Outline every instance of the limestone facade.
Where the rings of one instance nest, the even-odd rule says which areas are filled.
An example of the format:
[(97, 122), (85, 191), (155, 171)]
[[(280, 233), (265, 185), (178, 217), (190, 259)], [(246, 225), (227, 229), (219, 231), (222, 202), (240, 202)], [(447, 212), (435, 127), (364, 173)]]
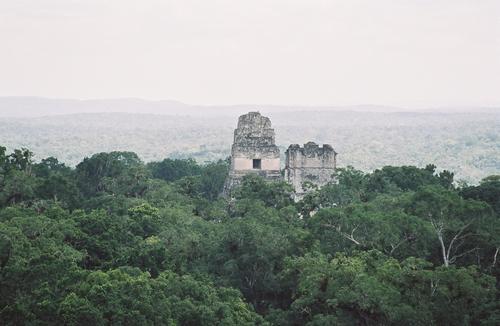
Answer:
[(239, 184), (244, 175), (251, 173), (257, 174), (268, 180), (281, 180), (280, 163), (280, 152), (275, 143), (275, 132), (271, 125), (269, 118), (263, 116), (258, 112), (250, 112), (239, 117), (238, 124), (234, 132), (234, 141), (231, 150), (231, 164), (229, 174), (224, 187), (224, 195), (228, 196), (233, 188)]
[(297, 144), (291, 144), (285, 153), (286, 158), (285, 167), (285, 180), (293, 186), (295, 190), (295, 195), (296, 199), (301, 199), (307, 191), (304, 187), (304, 183), (310, 183), (315, 186), (320, 187), (335, 180), (336, 160), (337, 154), (331, 145), (325, 144), (321, 147), (317, 144), (313, 142), (308, 142), (302, 147)]
[[(269, 118), (263, 116), (258, 112), (250, 112), (239, 117), (238, 124), (234, 132), (234, 140), (231, 150), (231, 161), (230, 170), (224, 186), (223, 196), (231, 197), (231, 191), (240, 184), (243, 177), (250, 173), (257, 174), (270, 181), (283, 180), (281, 173), (280, 151), (275, 142), (275, 133)], [(313, 142), (308, 142), (302, 147), (296, 144), (290, 145), (286, 152), (284, 179), (294, 187), (296, 200), (301, 199), (307, 190), (303, 188), (304, 181), (320, 187), (333, 180), (336, 167), (336, 158), (337, 154), (330, 145), (325, 144), (321, 147)]]

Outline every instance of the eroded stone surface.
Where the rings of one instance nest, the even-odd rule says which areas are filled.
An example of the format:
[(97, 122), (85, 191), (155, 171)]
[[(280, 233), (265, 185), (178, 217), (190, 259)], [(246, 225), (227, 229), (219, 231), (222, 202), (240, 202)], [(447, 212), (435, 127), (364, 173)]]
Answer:
[[(239, 117), (238, 124), (234, 132), (234, 140), (231, 151), (231, 164), (229, 174), (224, 187), (223, 196), (231, 197), (231, 191), (238, 185), (246, 174), (252, 173), (257, 174), (269, 181), (282, 180), (280, 168), (280, 152), (275, 143), (275, 133), (269, 118), (263, 116), (258, 112), (250, 112)], [(295, 200), (301, 199), (307, 191), (303, 184), (309, 182), (316, 186), (320, 187), (333, 180), (336, 167), (336, 153), (330, 145), (325, 144), (321, 147), (313, 142), (308, 142), (302, 147), (296, 144), (290, 145), (286, 152), (285, 173), (285, 180), (295, 188)]]
[(234, 140), (231, 151), (231, 162), (230, 171), (224, 187), (224, 195), (229, 196), (232, 189), (240, 183), (244, 175), (251, 173), (255, 173), (269, 180), (277, 180), (281, 179), (280, 168), (280, 152), (275, 143), (275, 133), (271, 125), (269, 118), (263, 116), (258, 112), (250, 112), (239, 117), (238, 124), (234, 132)]
[(302, 198), (307, 191), (304, 187), (304, 183), (309, 182), (318, 187), (320, 187), (334, 180), (335, 176), (336, 162), (336, 158), (337, 154), (331, 145), (325, 144), (321, 147), (317, 144), (313, 142), (308, 142), (302, 147), (297, 144), (290, 145), (286, 152), (285, 171), (285, 180), (294, 186), (296, 199)]

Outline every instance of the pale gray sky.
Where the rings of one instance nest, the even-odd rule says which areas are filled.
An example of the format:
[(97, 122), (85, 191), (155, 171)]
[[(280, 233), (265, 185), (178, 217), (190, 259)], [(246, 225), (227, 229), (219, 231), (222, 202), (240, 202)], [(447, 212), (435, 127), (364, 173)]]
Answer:
[(500, 105), (500, 0), (199, 0), (0, 0), (0, 96), (23, 95), (76, 98), (138, 97), (148, 99), (172, 99), (195, 104), (232, 104), (247, 103), (329, 105), (376, 104), (408, 106)]

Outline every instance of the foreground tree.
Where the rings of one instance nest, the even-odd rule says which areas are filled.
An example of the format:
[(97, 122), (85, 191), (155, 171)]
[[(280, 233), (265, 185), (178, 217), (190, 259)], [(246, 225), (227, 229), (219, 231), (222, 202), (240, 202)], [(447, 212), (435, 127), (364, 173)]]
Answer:
[(431, 324), (448, 325), (476, 324), (481, 321), (493, 323), (497, 313), (495, 281), (492, 277), (480, 273), (474, 268), (434, 268), (425, 261), (411, 258), (401, 263), (376, 251), (354, 253), (351, 257), (339, 253), (333, 258), (317, 253), (298, 258), (291, 259), (287, 261), (284, 277), (296, 280), (297, 284), (294, 301), (281, 323), (319, 325), (335, 324), (388, 325), (427, 325)]
[(491, 208), (485, 203), (472, 200), (464, 200), (455, 193), (437, 186), (428, 186), (422, 188), (413, 195), (408, 207), (408, 211), (428, 221), (432, 227), (439, 243), (441, 256), (443, 265), (447, 267), (455, 262), (460, 258), (475, 252), (479, 249), (475, 244), (476, 241), (472, 238), (477, 237), (480, 226), (486, 219), (492, 215)]

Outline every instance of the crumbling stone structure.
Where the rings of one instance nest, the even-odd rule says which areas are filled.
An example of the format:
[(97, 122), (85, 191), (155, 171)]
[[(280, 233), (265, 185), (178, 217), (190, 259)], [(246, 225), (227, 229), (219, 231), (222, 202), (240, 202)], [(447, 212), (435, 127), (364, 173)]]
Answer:
[(232, 189), (241, 182), (242, 177), (249, 173), (254, 173), (259, 175), (268, 180), (281, 180), (280, 167), (280, 152), (275, 143), (275, 132), (272, 128), (270, 119), (261, 115), (259, 112), (250, 112), (239, 117), (238, 124), (234, 132), (234, 140), (231, 151), (231, 164), (229, 174), (224, 187), (224, 195), (229, 196)]
[(336, 165), (336, 158), (337, 154), (331, 145), (325, 144), (321, 147), (317, 144), (313, 142), (308, 142), (302, 148), (297, 144), (290, 145), (286, 152), (285, 173), (285, 180), (291, 184), (295, 190), (295, 200), (301, 199), (308, 190), (304, 188), (304, 184), (308, 182), (315, 186), (320, 187), (334, 180)]
[[(223, 194), (226, 198), (231, 196), (231, 190), (241, 183), (242, 177), (250, 173), (258, 174), (267, 180), (275, 181), (283, 179), (281, 175), (280, 152), (275, 143), (275, 133), (270, 120), (257, 112), (250, 112), (239, 117), (238, 124), (234, 132), (234, 140), (231, 151), (231, 164), (229, 173), (224, 186)], [(301, 199), (307, 191), (303, 184), (309, 182), (315, 186), (320, 187), (333, 180), (336, 167), (336, 158), (337, 154), (330, 145), (325, 144), (321, 147), (313, 142), (308, 142), (302, 147), (296, 144), (290, 146), (286, 152), (285, 173), (285, 181), (289, 182), (295, 189), (295, 200)]]

